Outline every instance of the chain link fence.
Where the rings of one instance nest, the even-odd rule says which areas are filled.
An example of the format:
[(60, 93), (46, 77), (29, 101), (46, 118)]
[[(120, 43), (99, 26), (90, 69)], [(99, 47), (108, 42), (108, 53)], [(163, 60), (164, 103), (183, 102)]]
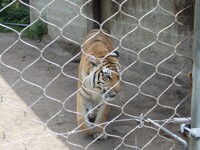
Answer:
[[(0, 4), (1, 13), (0, 16), (0, 23), (11, 26), (20, 26), (25, 27), (23, 26), (28, 26), (29, 23), (30, 25), (30, 12), (29, 7), (23, 4), (18, 1), (6, 0), (2, 0)], [(23, 0), (23, 2), (27, 4), (30, 2), (27, 0)]]
[[(23, 0), (2, 0), (0, 4), (0, 76), (0, 149), (5, 150), (16, 149), (14, 150), (64, 149), (74, 150), (78, 149), (99, 150), (106, 149), (127, 150), (131, 149), (158, 150), (175, 150), (188, 149), (189, 137), (180, 132), (180, 123), (190, 123), (191, 89), (188, 73), (192, 70), (193, 16), (194, 2), (185, 0), (170, 1), (158, 0), (114, 0), (110, 1), (88, 0), (31, 0), (27, 1)], [(107, 29), (112, 40), (114, 47), (119, 53), (120, 57), (122, 90), (114, 102), (110, 104), (111, 110), (105, 126), (105, 131), (108, 135), (108, 139), (101, 141), (85, 135), (78, 127), (76, 121), (76, 99), (78, 75), (78, 63), (86, 35), (93, 28)], [(18, 30), (12, 25), (19, 25), (28, 25)]]

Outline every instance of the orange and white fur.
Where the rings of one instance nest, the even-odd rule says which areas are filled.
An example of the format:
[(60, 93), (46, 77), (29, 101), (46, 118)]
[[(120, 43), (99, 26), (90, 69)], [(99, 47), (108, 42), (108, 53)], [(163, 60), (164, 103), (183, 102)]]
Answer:
[(109, 113), (109, 106), (108, 102), (113, 101), (115, 98), (117, 93), (121, 91), (120, 80), (120, 65), (118, 61), (119, 56), (118, 52), (114, 51), (113, 48), (111, 38), (103, 32), (99, 30), (92, 30), (88, 35), (84, 44), (79, 67), (79, 79), (78, 83), (77, 104), (77, 121), (80, 128), (82, 130), (86, 133), (93, 136), (95, 138), (102, 139), (106, 139), (107, 136), (104, 130), (104, 124), (107, 120), (107, 117)]

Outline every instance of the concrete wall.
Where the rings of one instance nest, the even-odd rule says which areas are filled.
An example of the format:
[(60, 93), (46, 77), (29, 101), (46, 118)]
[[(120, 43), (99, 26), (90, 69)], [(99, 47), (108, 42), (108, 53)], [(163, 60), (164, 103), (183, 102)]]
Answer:
[[(191, 68), (191, 59), (187, 58), (188, 57), (192, 58), (192, 39), (191, 35), (193, 31), (193, 7), (191, 7), (182, 12), (181, 11), (192, 3), (192, 1), (184, 0), (167, 0), (169, 1), (160, 0), (159, 7), (157, 7), (157, 0), (136, 0), (132, 1), (130, 0), (123, 4), (121, 9), (126, 14), (119, 13), (110, 20), (111, 24), (111, 33), (119, 39), (121, 40), (121, 45), (122, 45), (119, 49), (123, 55), (122, 59), (122, 63), (126, 66), (130, 65), (131, 62), (133, 62), (139, 58), (142, 61), (156, 65), (160, 63), (158, 70), (164, 73), (171, 75), (176, 75), (180, 71), (188, 66)], [(139, 61), (134, 65), (130, 69), (136, 72), (147, 74), (151, 74), (151, 66), (146, 64)], [(113, 3), (112, 6), (112, 14), (118, 11), (119, 7)], [(167, 60), (161, 63), (162, 60), (172, 55), (172, 54), (176, 54)], [(170, 25), (171, 26), (162, 32), (159, 31)], [(147, 48), (144, 47), (154, 42), (156, 42)], [(156, 9), (144, 17), (143, 16), (148, 13), (154, 9)], [(175, 16), (178, 12), (180, 12), (177, 18)], [(116, 47), (120, 43), (116, 41)], [(119, 3), (124, 1), (122, 0), (118, 0)], [(180, 57), (179, 55), (187, 56), (185, 57)], [(156, 39), (158, 34), (158, 38), (161, 42)], [(163, 10), (162, 8), (166, 9), (167, 11)], [(181, 43), (179, 46), (179, 41)], [(134, 31), (130, 33), (130, 31)]]
[[(83, 41), (87, 33), (86, 26), (87, 28), (87, 20), (80, 14), (80, 10), (78, 7), (82, 6), (86, 0), (75, 0), (71, 1), (76, 5), (69, 3), (64, 0), (57, 0), (52, 3), (50, 2), (53, 0), (30, 0), (30, 5), (31, 5), (36, 8), (41, 12), (41, 17), (50, 23), (52, 23), (48, 25), (48, 33), (50, 37), (54, 39), (55, 38), (60, 35), (62, 30), (63, 35), (81, 44), (82, 44)], [(38, 17), (39, 14), (35, 11), (36, 10), (31, 9), (31, 21)], [(86, 9), (82, 9), (82, 14), (86, 15), (85, 10)], [(49, 5), (42, 11), (41, 11), (46, 5)], [(70, 22), (67, 26), (65, 25), (69, 22)], [(75, 19), (72, 21), (70, 20)], [(77, 17), (76, 18), (76, 19), (73, 18)]]
[[(192, 1), (184, 0), (160, 0), (159, 7), (156, 8), (157, 4), (157, 0), (130, 0), (123, 4), (121, 10), (128, 15), (126, 15), (120, 12), (111, 19), (107, 23), (111, 25), (111, 34), (121, 40), (121, 47), (119, 44), (119, 40), (113, 39), (116, 47), (119, 47), (119, 51), (122, 53), (121, 62), (125, 67), (139, 58), (141, 60), (131, 67), (129, 68), (139, 74), (143, 73), (148, 75), (152, 71), (150, 66), (140, 62), (142, 61), (156, 65), (160, 64), (158, 68), (159, 71), (172, 75), (178, 74), (176, 73), (191, 64), (191, 59), (187, 58), (188, 57), (192, 57), (192, 37), (186, 38), (193, 32), (193, 6), (180, 13), (180, 11), (192, 3)], [(63, 0), (57, 0), (42, 11), (41, 16), (49, 22), (61, 28), (63, 35), (81, 44), (82, 44), (87, 33), (87, 25), (89, 22), (81, 14), (80, 16), (79, 8)], [(30, 0), (30, 4), (40, 10), (53, 0)], [(61, 34), (61, 32), (56, 26), (48, 25), (48, 33), (53, 39)], [(118, 11), (119, 7), (115, 2), (111, 2), (111, 15)], [(72, 2), (81, 7), (87, 0), (73, 0)], [(32, 10), (31, 15), (32, 21), (38, 14), (33, 11)], [(173, 54), (175, 55), (161, 64), (162, 60)], [(88, 13), (86, 6), (81, 12), (86, 15)], [(170, 25), (171, 23), (171, 26), (162, 32), (159, 31)], [(142, 17), (154, 9), (156, 9), (145, 17)], [(147, 48), (144, 48), (148, 45), (154, 42), (156, 42)], [(77, 16), (79, 17), (72, 21), (70, 20)], [(134, 29), (135, 27), (135, 30), (129, 34), (126, 34)], [(178, 17), (173, 16), (179, 12)], [(118, 0), (119, 4), (124, 0)], [(156, 39), (159, 32), (158, 38), (161, 42)], [(183, 55), (187, 57), (181, 57), (178, 55)], [(71, 21), (67, 26), (64, 26), (70, 21)], [(180, 45), (177, 44), (183, 40)], [(176, 22), (177, 19), (180, 23)], [(146, 71), (140, 72), (145, 69)], [(139, 26), (139, 20), (141, 26)]]

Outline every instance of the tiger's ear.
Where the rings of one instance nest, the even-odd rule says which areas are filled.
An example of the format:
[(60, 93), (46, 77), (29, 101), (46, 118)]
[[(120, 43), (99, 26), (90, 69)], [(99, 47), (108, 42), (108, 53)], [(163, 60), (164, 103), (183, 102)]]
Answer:
[(114, 51), (109, 55), (113, 57), (119, 58), (119, 53), (117, 51)]
[(90, 56), (89, 58), (89, 62), (92, 67), (97, 66), (99, 64), (99, 60), (94, 56)]

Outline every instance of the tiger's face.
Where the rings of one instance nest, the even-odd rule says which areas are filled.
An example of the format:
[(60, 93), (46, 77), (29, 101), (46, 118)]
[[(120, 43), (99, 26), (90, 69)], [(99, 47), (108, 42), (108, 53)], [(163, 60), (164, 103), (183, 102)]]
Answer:
[(91, 65), (90, 72), (90, 80), (92, 84), (94, 91), (102, 95), (104, 100), (106, 101), (110, 101), (114, 100), (117, 94), (118, 93), (119, 93), (121, 89), (120, 80), (120, 66), (118, 62), (118, 58), (119, 54), (116, 52), (114, 52), (107, 57), (100, 60), (96, 58), (92, 58), (92, 60), (90, 60)]
[(101, 86), (103, 86), (103, 98), (108, 101), (112, 101), (115, 97), (117, 93), (119, 93), (121, 89), (120, 82), (120, 75), (118, 71), (111, 70), (114, 68), (107, 68), (106, 66), (101, 68), (102, 70), (102, 79), (103, 79), (105, 83)]

